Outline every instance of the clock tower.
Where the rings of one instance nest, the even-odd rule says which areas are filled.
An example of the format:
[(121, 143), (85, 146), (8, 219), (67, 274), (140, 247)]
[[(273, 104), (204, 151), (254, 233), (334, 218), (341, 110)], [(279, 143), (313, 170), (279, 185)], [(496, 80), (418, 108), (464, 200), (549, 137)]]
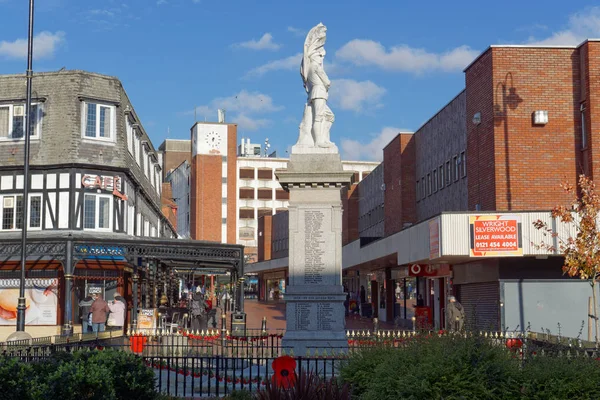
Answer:
[(237, 125), (224, 123), (205, 123), (197, 122), (191, 129), (192, 155), (192, 163), (190, 189), (190, 236), (196, 240), (206, 240), (227, 243), (236, 243), (236, 167), (237, 160), (236, 155)]

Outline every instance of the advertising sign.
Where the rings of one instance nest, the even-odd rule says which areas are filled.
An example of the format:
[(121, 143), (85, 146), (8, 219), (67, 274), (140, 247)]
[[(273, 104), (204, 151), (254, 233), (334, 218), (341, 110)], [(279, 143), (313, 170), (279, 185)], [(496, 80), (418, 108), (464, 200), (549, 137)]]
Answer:
[(440, 229), (439, 221), (439, 217), (429, 221), (429, 259), (436, 259), (441, 256), (440, 251), (440, 242), (439, 227)]
[(157, 309), (141, 309), (139, 315), (138, 314), (137, 327), (139, 329), (152, 329), (156, 328), (156, 321)]
[(81, 183), (83, 187), (90, 189), (98, 189), (110, 192), (115, 196), (127, 201), (127, 196), (123, 194), (122, 181), (120, 176), (106, 176), (86, 174), (87, 175), (83, 175)]
[(470, 257), (490, 257), (519, 256), (523, 256), (522, 241), (522, 228), (520, 215), (473, 215), (469, 216), (470, 230)]
[(413, 264), (408, 267), (409, 276), (416, 277), (437, 277), (450, 276), (452, 271), (449, 264), (438, 264), (434, 265), (424, 264)]
[[(58, 283), (57, 279), (26, 279), (25, 288), (26, 309), (25, 316), (25, 324), (29, 326), (36, 325), (57, 325), (57, 287)], [(19, 294), (19, 279), (0, 279), (0, 325), (16, 325), (17, 305)]]

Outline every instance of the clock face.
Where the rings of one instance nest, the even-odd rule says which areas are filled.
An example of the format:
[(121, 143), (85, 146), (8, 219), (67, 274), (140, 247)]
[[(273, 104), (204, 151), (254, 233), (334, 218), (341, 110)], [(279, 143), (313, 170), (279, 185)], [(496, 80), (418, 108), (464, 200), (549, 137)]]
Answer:
[(205, 140), (209, 148), (216, 150), (220, 148), (221, 144), (221, 139), (222, 141), (220, 134), (217, 133), (213, 131), (211, 131), (206, 135)]

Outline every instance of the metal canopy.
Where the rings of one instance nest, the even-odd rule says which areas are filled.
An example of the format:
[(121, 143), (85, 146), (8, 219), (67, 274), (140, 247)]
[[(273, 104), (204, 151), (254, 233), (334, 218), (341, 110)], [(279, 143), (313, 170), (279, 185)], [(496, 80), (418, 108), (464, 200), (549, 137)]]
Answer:
[[(182, 270), (223, 269), (234, 273), (239, 277), (243, 277), (244, 261), (242, 245), (223, 244), (214, 242), (174, 239), (142, 238), (125, 236), (118, 234), (78, 231), (41, 231), (29, 233), (27, 247), (28, 261), (53, 260), (59, 261), (64, 264), (68, 256), (73, 259), (73, 265), (84, 259), (116, 260), (120, 259), (134, 265), (139, 258), (158, 261), (170, 267)], [(19, 261), (21, 252), (21, 240), (19, 232), (0, 234), (0, 265), (10, 261)], [(67, 255), (69, 247), (72, 253)]]

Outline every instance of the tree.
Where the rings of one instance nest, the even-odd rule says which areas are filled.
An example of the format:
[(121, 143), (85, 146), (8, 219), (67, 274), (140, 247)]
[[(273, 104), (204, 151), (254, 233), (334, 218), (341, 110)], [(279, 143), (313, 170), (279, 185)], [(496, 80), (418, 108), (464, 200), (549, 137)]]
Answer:
[(560, 185), (565, 192), (572, 197), (572, 203), (566, 206), (560, 205), (555, 207), (552, 211), (552, 217), (564, 223), (574, 226), (577, 234), (564, 239), (544, 221), (538, 220), (534, 222), (534, 227), (544, 232), (544, 236), (550, 235), (553, 239), (556, 238), (557, 245), (544, 243), (533, 245), (539, 249), (544, 249), (550, 252), (560, 251), (565, 257), (563, 269), (563, 273), (589, 281), (592, 289), (593, 309), (595, 325), (595, 341), (597, 347), (599, 342), (599, 333), (598, 304), (596, 293), (597, 281), (600, 277), (600, 234), (599, 230), (600, 196), (596, 191), (595, 183), (588, 177), (580, 174), (577, 188), (569, 183), (564, 183)]

